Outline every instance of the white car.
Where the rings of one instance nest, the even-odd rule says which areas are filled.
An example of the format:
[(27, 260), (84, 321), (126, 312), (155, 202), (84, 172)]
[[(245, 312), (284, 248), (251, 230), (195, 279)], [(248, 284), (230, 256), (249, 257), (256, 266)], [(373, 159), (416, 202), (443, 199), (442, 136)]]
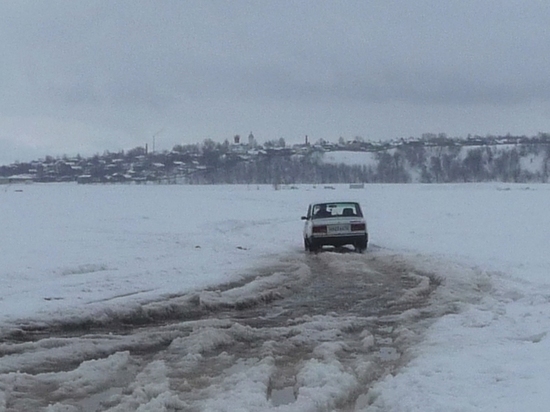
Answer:
[(304, 244), (306, 251), (316, 252), (325, 245), (337, 247), (345, 245), (353, 245), (358, 252), (362, 252), (367, 249), (368, 238), (367, 224), (362, 212), (360, 205), (356, 202), (346, 201), (339, 201), (337, 202), (315, 203), (310, 204), (308, 208), (307, 215), (301, 217), (305, 222), (303, 233), (304, 240)]

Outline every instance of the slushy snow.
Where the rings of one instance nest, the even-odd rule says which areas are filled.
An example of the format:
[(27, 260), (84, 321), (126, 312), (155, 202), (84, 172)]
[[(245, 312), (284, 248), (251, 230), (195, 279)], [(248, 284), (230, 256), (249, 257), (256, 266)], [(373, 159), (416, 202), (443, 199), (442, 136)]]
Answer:
[[(492, 183), (435, 185), (367, 185), (360, 190), (337, 184), (330, 193), (321, 186), (301, 185), (295, 190), (265, 186), (186, 186), (41, 184), (0, 186), (0, 280), (0, 330), (3, 337), (23, 325), (52, 325), (69, 320), (108, 318), (163, 299), (239, 279), (263, 264), (275, 264), (286, 257), (303, 254), (301, 217), (310, 201), (326, 197), (359, 200), (367, 217), (371, 239), (368, 254), (393, 253), (442, 279), (434, 301), (452, 302), (452, 311), (442, 312), (412, 350), (411, 360), (395, 374), (389, 374), (370, 389), (366, 401), (355, 410), (372, 412), (391, 411), (545, 411), (550, 409), (549, 377), (550, 373), (550, 229), (550, 186)], [(38, 365), (44, 360), (32, 356), (38, 345), (30, 341), (23, 352), (11, 353), (8, 343), (3, 343), (0, 367), (0, 411), (6, 409), (6, 394), (22, 379), (49, 379), (58, 381), (61, 393), (96, 393), (99, 386), (126, 400), (111, 410), (179, 410), (187, 405), (168, 384), (164, 362), (153, 361), (130, 383), (124, 379), (135, 366), (124, 349), (106, 358), (82, 362), (76, 369), (56, 374), (36, 376), (8, 371), (17, 365)], [(293, 404), (274, 406), (264, 397), (274, 359), (252, 360), (207, 389), (210, 397), (203, 410), (220, 411), (325, 411), (334, 409), (334, 399), (355, 388), (355, 378), (330, 358), (339, 349), (332, 344), (318, 345), (315, 355), (296, 376), (301, 390)], [(168, 350), (184, 368), (193, 368), (206, 348), (230, 342), (234, 335), (254, 332), (234, 326), (226, 330), (202, 328), (187, 342), (174, 340)], [(51, 347), (50, 355), (68, 361), (100, 347), (105, 337), (99, 337), (87, 348), (60, 337), (40, 343)], [(331, 333), (330, 318), (313, 318), (302, 333)], [(116, 371), (117, 381), (101, 381), (105, 369)], [(204, 293), (213, 303), (222, 298), (237, 298)], [(122, 395), (111, 388), (125, 384), (129, 390)], [(71, 410), (68, 406), (50, 405), (49, 411)], [(124, 344), (124, 337), (115, 337), (108, 345)], [(372, 345), (372, 336), (364, 335), (364, 345)], [(262, 282), (279, 282), (277, 275)], [(95, 403), (91, 395), (88, 408)], [(357, 364), (358, 370), (369, 366)]]

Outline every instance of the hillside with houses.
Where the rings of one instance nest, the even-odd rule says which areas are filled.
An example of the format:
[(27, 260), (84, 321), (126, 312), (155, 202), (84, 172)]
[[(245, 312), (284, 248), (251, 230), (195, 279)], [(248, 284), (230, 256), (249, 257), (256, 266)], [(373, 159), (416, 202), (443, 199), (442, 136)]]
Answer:
[(307, 136), (302, 144), (287, 145), (283, 139), (268, 141), (260, 145), (251, 132), (247, 140), (236, 136), (221, 143), (208, 139), (200, 143), (174, 146), (170, 151), (150, 151), (147, 145), (116, 153), (106, 152), (89, 157), (50, 156), (26, 163), (18, 162), (0, 167), (0, 183), (35, 182), (41, 183), (58, 182), (129, 184), (266, 184), (333, 183), (437, 183), (498, 181), (503, 182), (548, 182), (550, 178), (550, 134), (540, 133), (536, 136), (469, 136), (465, 138), (451, 138), (443, 134), (425, 134), (418, 138), (400, 139), (384, 142), (372, 142), (357, 138), (350, 140), (339, 138), (335, 143), (323, 140), (309, 142)]

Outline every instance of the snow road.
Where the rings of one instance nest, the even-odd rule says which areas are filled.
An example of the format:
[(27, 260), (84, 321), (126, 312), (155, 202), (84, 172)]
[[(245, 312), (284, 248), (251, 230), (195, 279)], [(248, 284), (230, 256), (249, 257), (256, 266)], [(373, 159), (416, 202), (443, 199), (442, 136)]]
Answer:
[(3, 386), (9, 386), (5, 411), (37, 410), (60, 411), (111, 411), (156, 410), (214, 411), (259, 410), (302, 411), (317, 405), (320, 410), (356, 410), (369, 404), (368, 390), (373, 382), (407, 363), (408, 351), (434, 317), (451, 310), (453, 305), (430, 304), (430, 298), (440, 284), (437, 274), (420, 272), (398, 256), (377, 251), (364, 255), (343, 251), (323, 252), (317, 255), (293, 255), (275, 266), (262, 268), (241, 281), (144, 305), (132, 314), (84, 324), (62, 323), (44, 328), (27, 328), (4, 338), (0, 351), (3, 358), (0, 371)]
[[(547, 411), (550, 399), (547, 388), (550, 369), (550, 261), (547, 248), (550, 241), (550, 185), (492, 184), (448, 185), (369, 185), (358, 191), (342, 185), (326, 188), (306, 185), (275, 190), (270, 186), (116, 186), (63, 184), (4, 186), (0, 193), (0, 412), (22, 410), (43, 412), (111, 410), (119, 411), (240, 410), (395, 412)], [(360, 200), (366, 213), (374, 246), (365, 255), (330, 253), (303, 255), (300, 218), (309, 202), (330, 197)], [(369, 300), (371, 290), (391, 301)], [(377, 303), (388, 309), (376, 313)], [(337, 277), (325, 276), (324, 267)]]

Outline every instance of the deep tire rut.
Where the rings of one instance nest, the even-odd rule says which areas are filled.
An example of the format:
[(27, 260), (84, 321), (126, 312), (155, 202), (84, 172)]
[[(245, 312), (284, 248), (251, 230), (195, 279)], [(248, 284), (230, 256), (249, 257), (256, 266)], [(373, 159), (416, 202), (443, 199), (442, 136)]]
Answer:
[[(247, 370), (267, 370), (265, 398), (271, 406), (291, 405), (299, 400), (303, 370), (313, 364), (334, 365), (353, 382), (345, 393), (335, 395), (329, 410), (351, 411), (369, 404), (368, 388), (387, 373), (394, 373), (410, 359), (409, 349), (422, 338), (422, 332), (436, 314), (430, 307), (430, 297), (440, 283), (436, 275), (420, 272), (396, 255), (323, 252), (316, 255), (302, 255), (290, 258), (276, 266), (262, 269), (253, 277), (245, 277), (240, 281), (184, 296), (172, 296), (161, 302), (148, 302), (133, 314), (126, 313), (104, 322), (62, 324), (46, 327), (22, 326), (17, 333), (6, 334), (0, 344), (2, 360), (0, 388), (5, 390), (5, 411), (40, 410), (50, 405), (70, 406), (72, 411), (124, 411), (136, 406), (136, 387), (147, 378), (150, 369), (162, 369), (167, 383), (165, 390), (173, 395), (173, 410), (202, 411), (220, 392), (232, 390), (230, 377)], [(123, 370), (106, 371), (109, 389), (104, 382), (81, 393), (64, 390), (63, 375), (94, 359), (106, 359), (114, 356), (122, 358)], [(19, 378), (20, 384), (13, 385), (14, 376)]]

